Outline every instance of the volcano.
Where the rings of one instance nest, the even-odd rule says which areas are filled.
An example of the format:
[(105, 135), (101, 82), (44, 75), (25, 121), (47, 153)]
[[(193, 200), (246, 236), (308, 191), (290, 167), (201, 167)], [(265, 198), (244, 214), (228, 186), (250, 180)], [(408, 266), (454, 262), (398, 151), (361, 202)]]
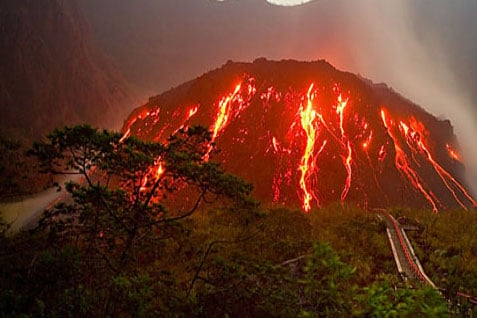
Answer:
[(325, 61), (305, 62), (258, 59), (251, 63), (228, 63), (193, 80), (150, 99), (146, 104), (134, 110), (123, 126), (124, 139), (132, 135), (144, 140), (163, 142), (180, 129), (199, 124), (210, 128), (213, 143), (204, 159), (221, 162), (227, 170), (254, 184), (254, 195), (264, 203), (272, 205), (300, 206), (306, 213), (315, 207), (337, 201), (355, 204), (363, 208), (382, 208), (392, 206), (405, 206), (428, 209), (434, 211), (457, 207), (467, 209), (477, 207), (477, 203), (467, 189), (464, 179), (465, 170), (459, 154), (457, 141), (450, 121), (438, 119), (383, 84), (376, 84), (357, 75), (338, 70)]

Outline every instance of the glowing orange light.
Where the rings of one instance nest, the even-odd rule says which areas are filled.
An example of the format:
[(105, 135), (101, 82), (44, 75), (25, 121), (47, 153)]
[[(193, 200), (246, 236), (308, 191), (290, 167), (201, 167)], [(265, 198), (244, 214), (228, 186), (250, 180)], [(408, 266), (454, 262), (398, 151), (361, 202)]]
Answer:
[[(178, 128), (173, 132), (173, 136), (174, 135), (180, 130), (184, 128), (186, 123), (195, 115), (196, 115), (199, 109), (199, 105), (194, 105), (196, 106), (191, 107), (188, 112), (186, 117)], [(162, 131), (161, 134), (159, 135), (162, 135)]]
[(364, 141), (362, 145), (365, 150), (367, 150), (367, 149), (371, 143), (373, 138), (373, 131), (371, 131), (368, 137), (365, 142)]
[[(213, 124), (211, 128), (212, 134), (211, 143), (214, 143), (216, 139), (220, 134), (227, 126), (232, 116), (236, 116), (242, 111), (246, 108), (246, 103), (240, 93), (242, 85), (242, 83), (240, 83), (235, 87), (234, 91), (221, 99), (218, 105), (218, 110)], [(214, 146), (210, 145), (207, 152), (204, 156), (204, 160), (208, 162), (210, 154)], [(236, 99), (239, 103), (237, 113), (233, 115), (233, 104)], [(248, 91), (253, 95), (256, 91), (250, 82), (248, 87)], [(248, 96), (250, 99), (251, 95)]]
[(446, 148), (450, 157), (455, 160), (460, 162), (461, 160), (459, 153), (452, 148), (449, 144), (446, 144)]
[(140, 192), (143, 192), (147, 190), (146, 184), (147, 186), (148, 178), (146, 174), (142, 180), (140, 187)]
[(336, 111), (339, 116), (339, 124), (341, 133), (341, 137), (342, 143), (346, 144), (346, 149), (347, 153), (346, 156), (342, 156), (343, 163), (345, 167), (347, 174), (344, 187), (341, 196), (341, 201), (344, 202), (349, 191), (351, 186), (352, 176), (352, 152), (351, 143), (347, 136), (345, 132), (344, 125), (344, 112), (348, 102), (348, 100), (343, 100), (341, 94), (338, 97), (338, 103), (336, 109)]
[(345, 182), (345, 186), (342, 192), (341, 197), (341, 201), (344, 202), (349, 191), (351, 185), (352, 177), (352, 171), (351, 167), (352, 161), (352, 150), (350, 142), (348, 140), (347, 145), (348, 153), (346, 157), (344, 158), (344, 162), (347, 173), (347, 177)]
[(198, 104), (197, 106), (195, 106), (189, 110), (189, 114), (187, 119), (189, 119), (196, 114), (197, 114), (199, 108)]
[[(434, 212), (438, 212), (437, 204), (438, 200), (432, 192), (433, 191), (427, 191), (421, 183), (421, 179), (416, 171), (412, 169), (412, 168), (406, 154), (403, 150), (399, 144), (396, 136), (394, 135), (390, 126), (393, 121), (389, 122), (387, 118), (388, 116), (384, 108), (380, 111), (383, 124), (387, 130), (389, 136), (390, 136), (394, 143), (396, 155), (395, 160), (395, 165), (398, 170), (402, 175), (406, 176), (411, 183), (415, 188), (421, 192), (426, 199), (431, 205)], [(405, 125), (400, 125), (404, 129)]]
[[(145, 109), (144, 109), (135, 117), (130, 120), (126, 126), (126, 131), (121, 138), (119, 142), (121, 143), (125, 141), (124, 140), (130, 137), (131, 133), (131, 128), (133, 125), (137, 120), (145, 118), (151, 115), (151, 113), (149, 110)], [(159, 113), (159, 109), (157, 109), (154, 113), (153, 111), (153, 115), (157, 115)]]
[(280, 152), (279, 151), (279, 145), (277, 140), (276, 137), (273, 137), (272, 140), (273, 147), (276, 153)]
[[(216, 142), (230, 142), (234, 150), (225, 149), (217, 158), (237, 172), (234, 156), (237, 146), (249, 151), (255, 144), (254, 137), (258, 140), (260, 147), (265, 146), (265, 150), (256, 149), (245, 157), (256, 161), (262, 154), (271, 164), (264, 173), (274, 170), (271, 187), (273, 193), (259, 192), (273, 197), (273, 203), (286, 204), (290, 202), (299, 202), (305, 212), (309, 212), (315, 204), (319, 206), (321, 200), (349, 200), (352, 194), (355, 199), (362, 191), (363, 199), (360, 205), (380, 200), (379, 194), (368, 192), (373, 189), (380, 190), (385, 200), (397, 197), (379, 185), (385, 178), (397, 176), (405, 186), (424, 198), (423, 203), (429, 202), (435, 212), (443, 206), (432, 190), (445, 191), (444, 199), (452, 198), (447, 189), (451, 192), (456, 201), (463, 207), (477, 206), (476, 202), (456, 179), (437, 162), (444, 149), (436, 153), (435, 149), (444, 146), (428, 138), (428, 133), (423, 124), (411, 119), (396, 116), (384, 108), (379, 110), (382, 122), (388, 133), (383, 140), (382, 130), (376, 129), (376, 116), (367, 117), (371, 105), (360, 105), (360, 98), (356, 95), (356, 106), (348, 100), (345, 93), (340, 93), (340, 84), (333, 84), (333, 92), (325, 92), (323, 100), (316, 98), (323, 96), (316, 93), (329, 89), (326, 84), (309, 85), (306, 92), (298, 92), (290, 87), (283, 93), (266, 83), (261, 83), (258, 92), (253, 78), (247, 76), (240, 84), (231, 86), (229, 91), (218, 97), (213, 106), (211, 119), (205, 117), (208, 106), (196, 121), (203, 123), (209, 119), (208, 126), (211, 133), (211, 143), (207, 148), (203, 160), (208, 161)], [(164, 108), (159, 118), (159, 107), (154, 106), (144, 109), (129, 118), (119, 142), (123, 142), (132, 135), (145, 136), (155, 141), (165, 142), (163, 136), (189, 126), (199, 111), (199, 105), (193, 105), (187, 108)], [(158, 158), (142, 178), (137, 177), (134, 186), (139, 187), (141, 192), (156, 190), (152, 185), (162, 181), (166, 173), (165, 164)], [(326, 183), (333, 187), (321, 197), (319, 166), (324, 153), (330, 156), (325, 163), (336, 165), (331, 168), (343, 175), (337, 189), (335, 180)], [(444, 161), (449, 164), (451, 160), (460, 161), (460, 155), (448, 144), (444, 144), (450, 159)], [(384, 163), (388, 153), (392, 154), (391, 167), (397, 174), (382, 173), (390, 167)], [(432, 182), (438, 175), (445, 186), (426, 183), (430, 172)], [(257, 126), (275, 125), (265, 134), (261, 133)], [(244, 113), (250, 105), (264, 107)], [(225, 133), (232, 127), (236, 133), (232, 136)], [(366, 158), (369, 166), (366, 171), (361, 172), (362, 165), (366, 165)], [(362, 178), (368, 178), (371, 183), (373, 174), (376, 187)], [(157, 126), (160, 118), (164, 125)], [(329, 95), (335, 96), (330, 102)], [(257, 98), (251, 98), (258, 93)]]
[(387, 154), (386, 149), (384, 145), (382, 145), (378, 153), (378, 160), (379, 162), (383, 162), (385, 159)]
[(229, 118), (231, 114), (233, 98), (237, 95), (241, 88), (241, 84), (238, 84), (235, 89), (233, 93), (229, 95), (220, 101), (219, 106), (219, 110), (216, 117), (215, 122), (213, 126), (212, 143), (216, 139), (220, 132), (225, 128), (228, 123)]
[[(305, 212), (309, 212), (311, 209), (311, 202), (313, 198), (316, 198), (310, 185), (310, 179), (313, 173), (315, 173), (315, 158), (314, 154), (315, 144), (319, 132), (317, 120), (316, 122), (317, 113), (314, 109), (313, 104), (313, 83), (308, 88), (306, 107), (301, 106), (299, 112), (301, 122), (301, 126), (305, 133), (306, 137), (306, 146), (302, 157), (300, 161), (299, 170), (301, 174), (299, 182), (300, 187), (303, 193), (302, 202), (302, 206)], [(326, 141), (324, 141), (318, 154), (323, 150), (326, 144)]]
[(126, 132), (123, 135), (119, 141), (119, 143), (123, 143), (124, 141), (125, 140), (130, 137), (131, 133), (131, 131), (129, 127)]
[(157, 169), (156, 174), (156, 180), (157, 180), (163, 175), (165, 171), (162, 163), (160, 163)]
[(341, 93), (338, 97), (338, 103), (336, 108), (336, 112), (339, 116), (339, 124), (341, 132), (341, 134), (344, 138), (345, 135), (344, 126), (343, 127), (344, 117), (344, 111), (347, 105), (348, 100), (344, 101), (342, 99)]
[[(428, 134), (423, 123), (417, 121), (413, 118), (411, 118), (410, 129), (405, 123), (401, 122), (400, 125), (404, 128), (403, 131), (405, 135), (407, 143), (410, 149), (415, 152), (420, 151), (432, 166), (443, 182), (446, 187), (451, 193), (456, 201), (462, 208), (467, 209), (466, 205), (461, 200), (457, 195), (456, 190), (460, 191), (472, 204), (475, 207), (477, 207), (477, 203), (459, 182), (434, 159), (429, 149), (425, 143), (425, 136)], [(415, 145), (417, 145), (417, 150), (415, 146)]]

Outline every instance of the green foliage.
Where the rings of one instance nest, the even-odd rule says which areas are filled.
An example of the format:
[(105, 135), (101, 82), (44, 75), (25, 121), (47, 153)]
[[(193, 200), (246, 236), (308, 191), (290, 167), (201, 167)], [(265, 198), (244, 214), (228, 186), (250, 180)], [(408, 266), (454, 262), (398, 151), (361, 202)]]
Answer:
[(383, 274), (395, 274), (396, 272), (393, 258), (386, 235), (386, 225), (373, 213), (367, 212), (352, 206), (335, 204), (314, 211), (310, 216), (310, 220), (312, 227), (312, 238), (317, 241), (325, 241), (330, 243), (333, 248), (337, 251), (344, 262), (348, 263), (357, 269), (354, 279), (358, 285), (364, 285), (376, 280), (376, 277)]
[(426, 288), (414, 290), (405, 288), (396, 290), (392, 288), (385, 282), (375, 283), (368, 287), (364, 288), (365, 294), (356, 297), (361, 304), (361, 308), (355, 311), (354, 315), (368, 317), (448, 317), (447, 305), (445, 301), (437, 291), (431, 288)]
[[(253, 187), (236, 177), (228, 174), (217, 164), (203, 161), (204, 156), (210, 146), (210, 133), (202, 127), (194, 127), (176, 134), (163, 144), (146, 142), (133, 138), (122, 140), (120, 134), (97, 130), (88, 126), (75, 126), (53, 131), (45, 142), (35, 143), (29, 154), (38, 158), (43, 171), (56, 174), (79, 175), (82, 179), (73, 179), (65, 188), (71, 195), (71, 200), (64, 201), (45, 213), (38, 230), (42, 233), (46, 244), (43, 250), (28, 256), (34, 261), (28, 273), (37, 273), (36, 283), (45, 289), (31, 288), (32, 293), (25, 298), (38, 300), (42, 311), (64, 313), (70, 312), (109, 315), (129, 312), (141, 316), (156, 312), (156, 308), (150, 306), (153, 297), (161, 294), (162, 284), (168, 282), (167, 275), (150, 275), (155, 269), (157, 259), (163, 257), (166, 247), (177, 242), (184, 244), (186, 236), (183, 220), (191, 216), (204, 201), (226, 200), (240, 210), (253, 208), (257, 205), (248, 197)], [(179, 204), (167, 200), (169, 196), (184, 199)], [(69, 249), (75, 252), (71, 255), (58, 253)], [(86, 276), (86, 281), (79, 277), (79, 272)], [(170, 309), (171, 304), (167, 300), (165, 307)], [(59, 304), (56, 309), (51, 308), (53, 304)], [(175, 299), (169, 295), (165, 299)]]
[[(409, 317), (419, 316), (440, 317), (446, 314), (445, 302), (434, 291), (401, 289), (396, 282), (396, 276), (378, 277), (385, 280), (363, 284), (356, 270), (341, 259), (341, 250), (336, 251), (327, 243), (314, 243), (309, 217), (300, 212), (281, 209), (260, 213), (248, 213), (238, 210), (234, 213), (213, 208), (181, 221), (180, 231), (174, 231), (174, 237), (163, 241), (160, 248), (152, 244), (148, 246), (148, 252), (141, 253), (142, 258), (131, 260), (120, 273), (105, 274), (101, 259), (94, 258), (95, 262), (84, 262), (86, 245), (80, 244), (75, 248), (61, 240), (38, 232), (18, 236), (6, 246), (2, 246), (3, 289), (0, 293), (0, 311), (12, 314), (26, 313), (37, 316), (110, 316), (162, 317), (171, 315), (193, 317), (318, 317), (322, 316)], [(351, 222), (352, 216), (346, 221), (336, 219), (335, 223)], [(326, 226), (335, 227), (330, 219)]]
[[(151, 143), (129, 138), (123, 141), (119, 134), (106, 131), (101, 132), (88, 126), (78, 126), (55, 131), (48, 136), (48, 142), (35, 144), (31, 153), (39, 158), (42, 168), (51, 173), (78, 174), (84, 178), (84, 182), (70, 182), (66, 190), (71, 193), (74, 203), (57, 206), (54, 210), (47, 213), (41, 225), (48, 227), (54, 234), (87, 241), (91, 249), (99, 255), (113, 272), (120, 272), (130, 259), (142, 257), (138, 253), (145, 249), (155, 241), (167, 238), (170, 234), (166, 228), (173, 226), (173, 222), (190, 216), (209, 195), (222, 198), (229, 198), (235, 203), (250, 207), (251, 201), (247, 198), (253, 187), (238, 178), (225, 173), (218, 164), (203, 161), (210, 139), (208, 131), (200, 127), (194, 127), (170, 137), (166, 144)], [(179, 190), (185, 187), (189, 190), (185, 200), (191, 202), (184, 213), (183, 206), (166, 208), (165, 202), (168, 195), (184, 196)], [(163, 170), (162, 174), (157, 173), (159, 165)]]
[(197, 310), (196, 315), (206, 317), (222, 317), (226, 316), (239, 317), (262, 317), (266, 316), (289, 317), (295, 317), (299, 312), (299, 300), (297, 290), (297, 284), (290, 277), (290, 272), (286, 268), (261, 261), (251, 260), (245, 255), (237, 254), (227, 260), (218, 255), (211, 260), (204, 269), (204, 275), (200, 277), (201, 281), (196, 288), (195, 294)]
[(455, 298), (455, 293), (458, 291), (477, 296), (477, 214), (473, 211), (456, 210), (439, 212), (438, 214), (426, 213), (419, 211), (400, 209), (392, 212), (399, 217), (403, 216), (419, 225), (422, 231), (408, 231), (408, 235), (426, 272), (438, 287), (446, 289), (446, 297)]
[[(38, 229), (9, 238), (0, 237), (1, 288), (0, 293), (0, 313), (9, 316), (30, 316), (73, 317), (77, 316), (152, 317), (182, 316), (187, 317), (285, 317), (373, 316), (378, 317), (409, 316), (441, 316), (445, 314), (445, 303), (435, 292), (428, 290), (409, 290), (399, 288), (383, 225), (375, 216), (351, 207), (333, 206), (314, 211), (309, 215), (283, 208), (260, 212), (249, 196), (252, 186), (225, 172), (218, 164), (202, 160), (210, 145), (210, 136), (206, 129), (198, 127), (179, 132), (163, 144), (145, 142), (132, 138), (123, 141), (119, 134), (96, 130), (86, 125), (53, 131), (46, 142), (36, 144), (31, 153), (39, 159), (43, 170), (53, 173), (81, 175), (82, 179), (73, 179), (65, 188), (72, 196), (46, 213)], [(216, 202), (205, 209), (202, 203)]]
[(349, 284), (349, 281), (356, 269), (342, 262), (337, 254), (332, 249), (329, 244), (315, 244), (313, 248), (313, 252), (312, 256), (308, 258), (304, 270), (305, 281), (303, 281), (304, 285), (305, 306), (306, 310), (303, 314), (307, 316), (311, 315), (320, 317), (341, 316), (346, 316), (350, 314), (352, 309), (352, 297), (355, 292), (356, 287)]

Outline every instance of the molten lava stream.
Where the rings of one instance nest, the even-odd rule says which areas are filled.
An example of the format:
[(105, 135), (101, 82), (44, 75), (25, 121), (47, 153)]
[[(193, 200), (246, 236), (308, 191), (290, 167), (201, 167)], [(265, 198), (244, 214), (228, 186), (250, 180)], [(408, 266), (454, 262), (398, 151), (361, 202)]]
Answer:
[[(246, 90), (247, 95), (247, 99), (244, 99), (241, 93), (242, 86), (242, 82), (237, 85), (236, 86), (233, 92), (225, 96), (219, 101), (218, 105), (218, 109), (213, 123), (210, 129), (212, 130), (211, 144), (209, 145), (207, 153), (204, 156), (204, 160), (208, 162), (210, 154), (213, 148), (213, 144), (218, 136), (221, 134), (228, 125), (232, 119), (236, 117), (250, 105), (250, 101), (252, 97), (256, 94), (256, 89), (253, 83), (254, 79), (249, 77), (249, 83)], [(238, 104), (234, 111), (234, 103)]]
[(232, 111), (233, 101), (235, 97), (239, 92), (241, 88), (241, 83), (236, 86), (236, 87), (233, 93), (230, 94), (224, 98), (219, 102), (218, 112), (212, 130), (213, 132), (211, 141), (214, 142), (217, 137), (222, 130), (227, 126)]
[(352, 156), (352, 152), (351, 143), (345, 132), (344, 125), (344, 112), (348, 102), (348, 100), (343, 101), (341, 94), (338, 97), (338, 103), (336, 108), (336, 112), (339, 116), (339, 124), (341, 135), (341, 141), (343, 145), (345, 145), (346, 152), (346, 156), (342, 156), (343, 163), (346, 169), (347, 175), (345, 182), (345, 185), (342, 192), (341, 197), (341, 201), (343, 204), (350, 189), (352, 178), (352, 163), (353, 161)]
[(460, 190), (461, 193), (472, 203), (474, 207), (477, 207), (477, 203), (470, 195), (465, 189), (452, 175), (436, 162), (425, 144), (423, 140), (425, 133), (418, 123), (414, 120), (413, 120), (410, 127), (401, 121), (400, 124), (401, 129), (406, 138), (406, 141), (412, 150), (417, 151), (413, 144), (416, 144), (420, 154), (421, 152), (427, 160), (432, 166), (443, 182), (446, 187), (451, 193), (458, 204), (463, 208), (467, 210), (467, 206), (459, 199), (453, 187), (453, 186)]
[(318, 199), (311, 188), (312, 177), (316, 172), (316, 158), (323, 150), (327, 142), (325, 139), (316, 155), (314, 154), (316, 141), (317, 141), (319, 133), (319, 123), (316, 119), (318, 113), (314, 110), (313, 103), (314, 94), (312, 92), (314, 84), (311, 84), (307, 94), (307, 98), (306, 107), (300, 106), (299, 113), (301, 126), (305, 133), (306, 137), (306, 144), (304, 152), (299, 165), (300, 177), (299, 184), (302, 191), (302, 206), (305, 212), (309, 212), (311, 209), (311, 202), (314, 198), (319, 206)]
[(460, 156), (457, 152), (457, 151), (452, 148), (449, 144), (446, 144), (446, 148), (450, 157), (455, 160), (461, 162), (461, 160)]
[(192, 106), (187, 113), (186, 117), (178, 128), (174, 131), (172, 135), (174, 135), (180, 130), (184, 128), (186, 123), (195, 115), (197, 114), (200, 105), (194, 105), (196, 106)]
[(381, 110), (381, 117), (384, 125), (387, 130), (388, 135), (390, 136), (394, 143), (396, 155), (395, 160), (395, 165), (399, 172), (408, 178), (411, 183), (415, 188), (421, 192), (426, 199), (432, 206), (434, 213), (439, 212), (436, 203), (439, 203), (438, 199), (435, 196), (431, 191), (427, 192), (424, 188), (419, 177), (418, 173), (414, 170), (412, 168), (406, 154), (403, 149), (399, 146), (397, 138), (393, 133), (390, 126), (394, 123), (391, 121), (388, 122), (386, 111), (383, 107)]

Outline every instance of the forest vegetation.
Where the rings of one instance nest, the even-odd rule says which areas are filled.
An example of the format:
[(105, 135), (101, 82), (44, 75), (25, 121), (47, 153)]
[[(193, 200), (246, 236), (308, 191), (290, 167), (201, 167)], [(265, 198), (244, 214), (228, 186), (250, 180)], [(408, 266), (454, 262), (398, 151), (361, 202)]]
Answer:
[[(372, 212), (364, 211), (350, 205), (330, 205), (305, 214), (301, 211), (283, 207), (266, 208), (249, 197), (253, 186), (223, 170), (219, 164), (202, 160), (210, 142), (210, 135), (205, 128), (196, 127), (180, 132), (163, 144), (145, 142), (132, 138), (122, 140), (120, 134), (96, 130), (86, 125), (54, 130), (45, 141), (35, 144), (30, 153), (42, 171), (53, 173), (77, 173), (83, 176), (82, 182), (71, 182), (65, 189), (72, 197), (46, 212), (37, 228), (11, 236), (6, 234), (9, 225), (3, 224), (0, 245), (1, 278), (0, 311), (7, 316), (92, 316), (146, 317), (155, 316), (240, 317), (248, 316), (273, 317), (370, 316), (381, 317), (404, 316), (447, 316), (447, 304), (438, 292), (426, 287), (411, 289), (403, 283), (397, 274), (385, 232), (385, 224)], [(424, 229), (411, 235), (417, 252), (430, 276), (440, 286), (471, 292), (476, 290), (475, 270), (476, 252), (473, 247), (476, 219), (471, 212), (455, 211), (434, 215), (429, 212), (396, 209), (391, 213), (412, 219)], [(183, 209), (182, 202), (187, 202), (189, 209)], [(160, 165), (162, 170), (150, 169)]]

